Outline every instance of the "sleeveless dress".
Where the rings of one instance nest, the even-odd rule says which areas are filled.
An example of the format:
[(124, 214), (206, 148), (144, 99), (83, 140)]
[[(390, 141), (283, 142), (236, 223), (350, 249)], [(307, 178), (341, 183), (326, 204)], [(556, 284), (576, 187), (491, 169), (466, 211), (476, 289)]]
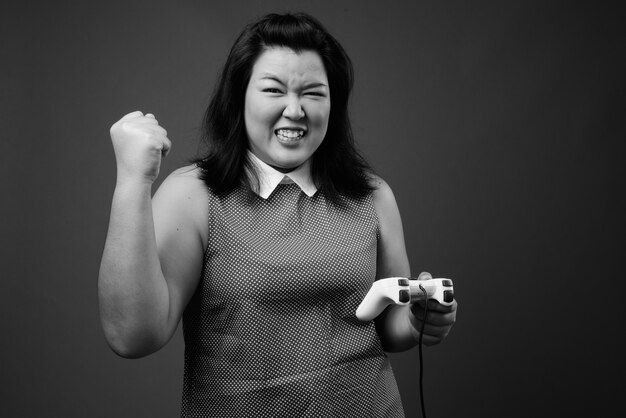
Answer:
[(321, 191), (310, 197), (304, 194), (296, 184), (280, 184), (266, 200), (240, 187), (221, 199), (209, 191), (209, 238), (205, 255), (202, 279), (183, 316), (185, 347), (184, 383), (181, 416), (186, 418), (199, 417), (404, 417), (403, 410), (393, 371), (383, 350), (373, 322), (362, 323), (356, 317), (354, 312), (375, 279), (378, 232), (378, 221), (371, 196), (361, 199), (346, 199), (344, 207), (332, 206)]

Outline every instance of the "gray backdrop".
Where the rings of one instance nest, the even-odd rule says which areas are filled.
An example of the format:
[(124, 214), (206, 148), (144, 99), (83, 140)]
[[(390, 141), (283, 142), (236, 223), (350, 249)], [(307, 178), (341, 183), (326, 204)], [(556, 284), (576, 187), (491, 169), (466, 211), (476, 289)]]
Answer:
[[(96, 281), (115, 178), (115, 162), (107, 130), (116, 119), (136, 109), (155, 113), (175, 145), (162, 170), (162, 178), (196, 153), (199, 125), (217, 74), (238, 31), (251, 20), (270, 11), (303, 10), (316, 15), (343, 44), (355, 63), (356, 85), (352, 103), (354, 129), (361, 149), (394, 190), (401, 211), (412, 269), (454, 279), (460, 305), (456, 327), (443, 345), (425, 349), (425, 395), (429, 417), (624, 416), (620, 385), (624, 373), (621, 299), (624, 232), (623, 163), (625, 74), (623, 20), (615, 7), (597, 2), (320, 1), (123, 1), (2, 2), (0, 17), (1, 217), (0, 322), (0, 415), (4, 417), (177, 417), (182, 387), (183, 346), (180, 331), (162, 351), (138, 361), (116, 358), (104, 341), (98, 318)], [(419, 416), (417, 350), (391, 356), (408, 416)]]

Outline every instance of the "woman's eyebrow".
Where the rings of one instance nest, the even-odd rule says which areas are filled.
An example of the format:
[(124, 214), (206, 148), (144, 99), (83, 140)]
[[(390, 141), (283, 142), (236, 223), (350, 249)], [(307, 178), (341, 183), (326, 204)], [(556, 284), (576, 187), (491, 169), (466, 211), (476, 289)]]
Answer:
[[(284, 82), (279, 78), (275, 75), (270, 73), (265, 73), (258, 79), (261, 80), (271, 80), (279, 83), (283, 85), (287, 84)], [(307, 89), (321, 87), (328, 87), (327, 84), (320, 81), (312, 81), (304, 84), (303, 88)]]
[(270, 73), (264, 73), (260, 79), (261, 80), (272, 80), (284, 85), (285, 83), (276, 76)]
[(304, 89), (307, 89), (321, 87), (328, 87), (327, 84), (326, 84), (322, 82), (309, 82), (311, 83), (307, 83), (304, 85)]

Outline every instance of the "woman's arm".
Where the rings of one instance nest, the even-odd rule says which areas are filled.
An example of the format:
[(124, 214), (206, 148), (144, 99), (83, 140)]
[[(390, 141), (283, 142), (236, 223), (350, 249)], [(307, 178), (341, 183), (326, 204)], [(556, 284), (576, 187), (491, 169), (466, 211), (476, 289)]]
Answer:
[(101, 319), (107, 341), (115, 352), (124, 357), (141, 357), (156, 351), (168, 342), (174, 333), (187, 303), (196, 288), (201, 272), (206, 228), (200, 224), (200, 219), (206, 219), (206, 193), (195, 172), (188, 169), (175, 171), (163, 183), (152, 200), (148, 188), (135, 185), (117, 185), (114, 195), (109, 228), (101, 264), (99, 279), (99, 295)]
[[(377, 188), (374, 192), (373, 197), (380, 225), (380, 236), (378, 245), (377, 264), (377, 279), (389, 277), (411, 277), (410, 268), (405, 246), (403, 230), (400, 214), (391, 188), (380, 177), (374, 180)], [(418, 344), (419, 338), (419, 332), (423, 319), (423, 305), (415, 304), (410, 306), (391, 305), (375, 319), (376, 327), (385, 351), (392, 352), (403, 351), (411, 348)], [(436, 344), (442, 341), (448, 333), (456, 318), (456, 300), (452, 307), (445, 307), (433, 301), (429, 301), (429, 310), (422, 340), (423, 344), (428, 345)]]
[(107, 342), (115, 352), (124, 357), (141, 357), (156, 351), (168, 341), (175, 332), (182, 313), (198, 282), (202, 267), (204, 222), (206, 218), (206, 193), (201, 181), (193, 170), (177, 170), (165, 180), (153, 198), (151, 198), (151, 186), (159, 171), (160, 160), (166, 138), (164, 132), (155, 128), (154, 118), (135, 112), (124, 117), (111, 130), (118, 166), (118, 176), (112, 204), (110, 221), (99, 273), (98, 290), (101, 320)]

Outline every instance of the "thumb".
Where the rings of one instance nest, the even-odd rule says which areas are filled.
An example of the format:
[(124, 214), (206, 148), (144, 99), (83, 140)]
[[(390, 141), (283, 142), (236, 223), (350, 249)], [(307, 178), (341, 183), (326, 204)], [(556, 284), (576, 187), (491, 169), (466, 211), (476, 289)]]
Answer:
[(417, 280), (428, 280), (432, 279), (432, 275), (428, 272), (421, 272), (417, 278)]

